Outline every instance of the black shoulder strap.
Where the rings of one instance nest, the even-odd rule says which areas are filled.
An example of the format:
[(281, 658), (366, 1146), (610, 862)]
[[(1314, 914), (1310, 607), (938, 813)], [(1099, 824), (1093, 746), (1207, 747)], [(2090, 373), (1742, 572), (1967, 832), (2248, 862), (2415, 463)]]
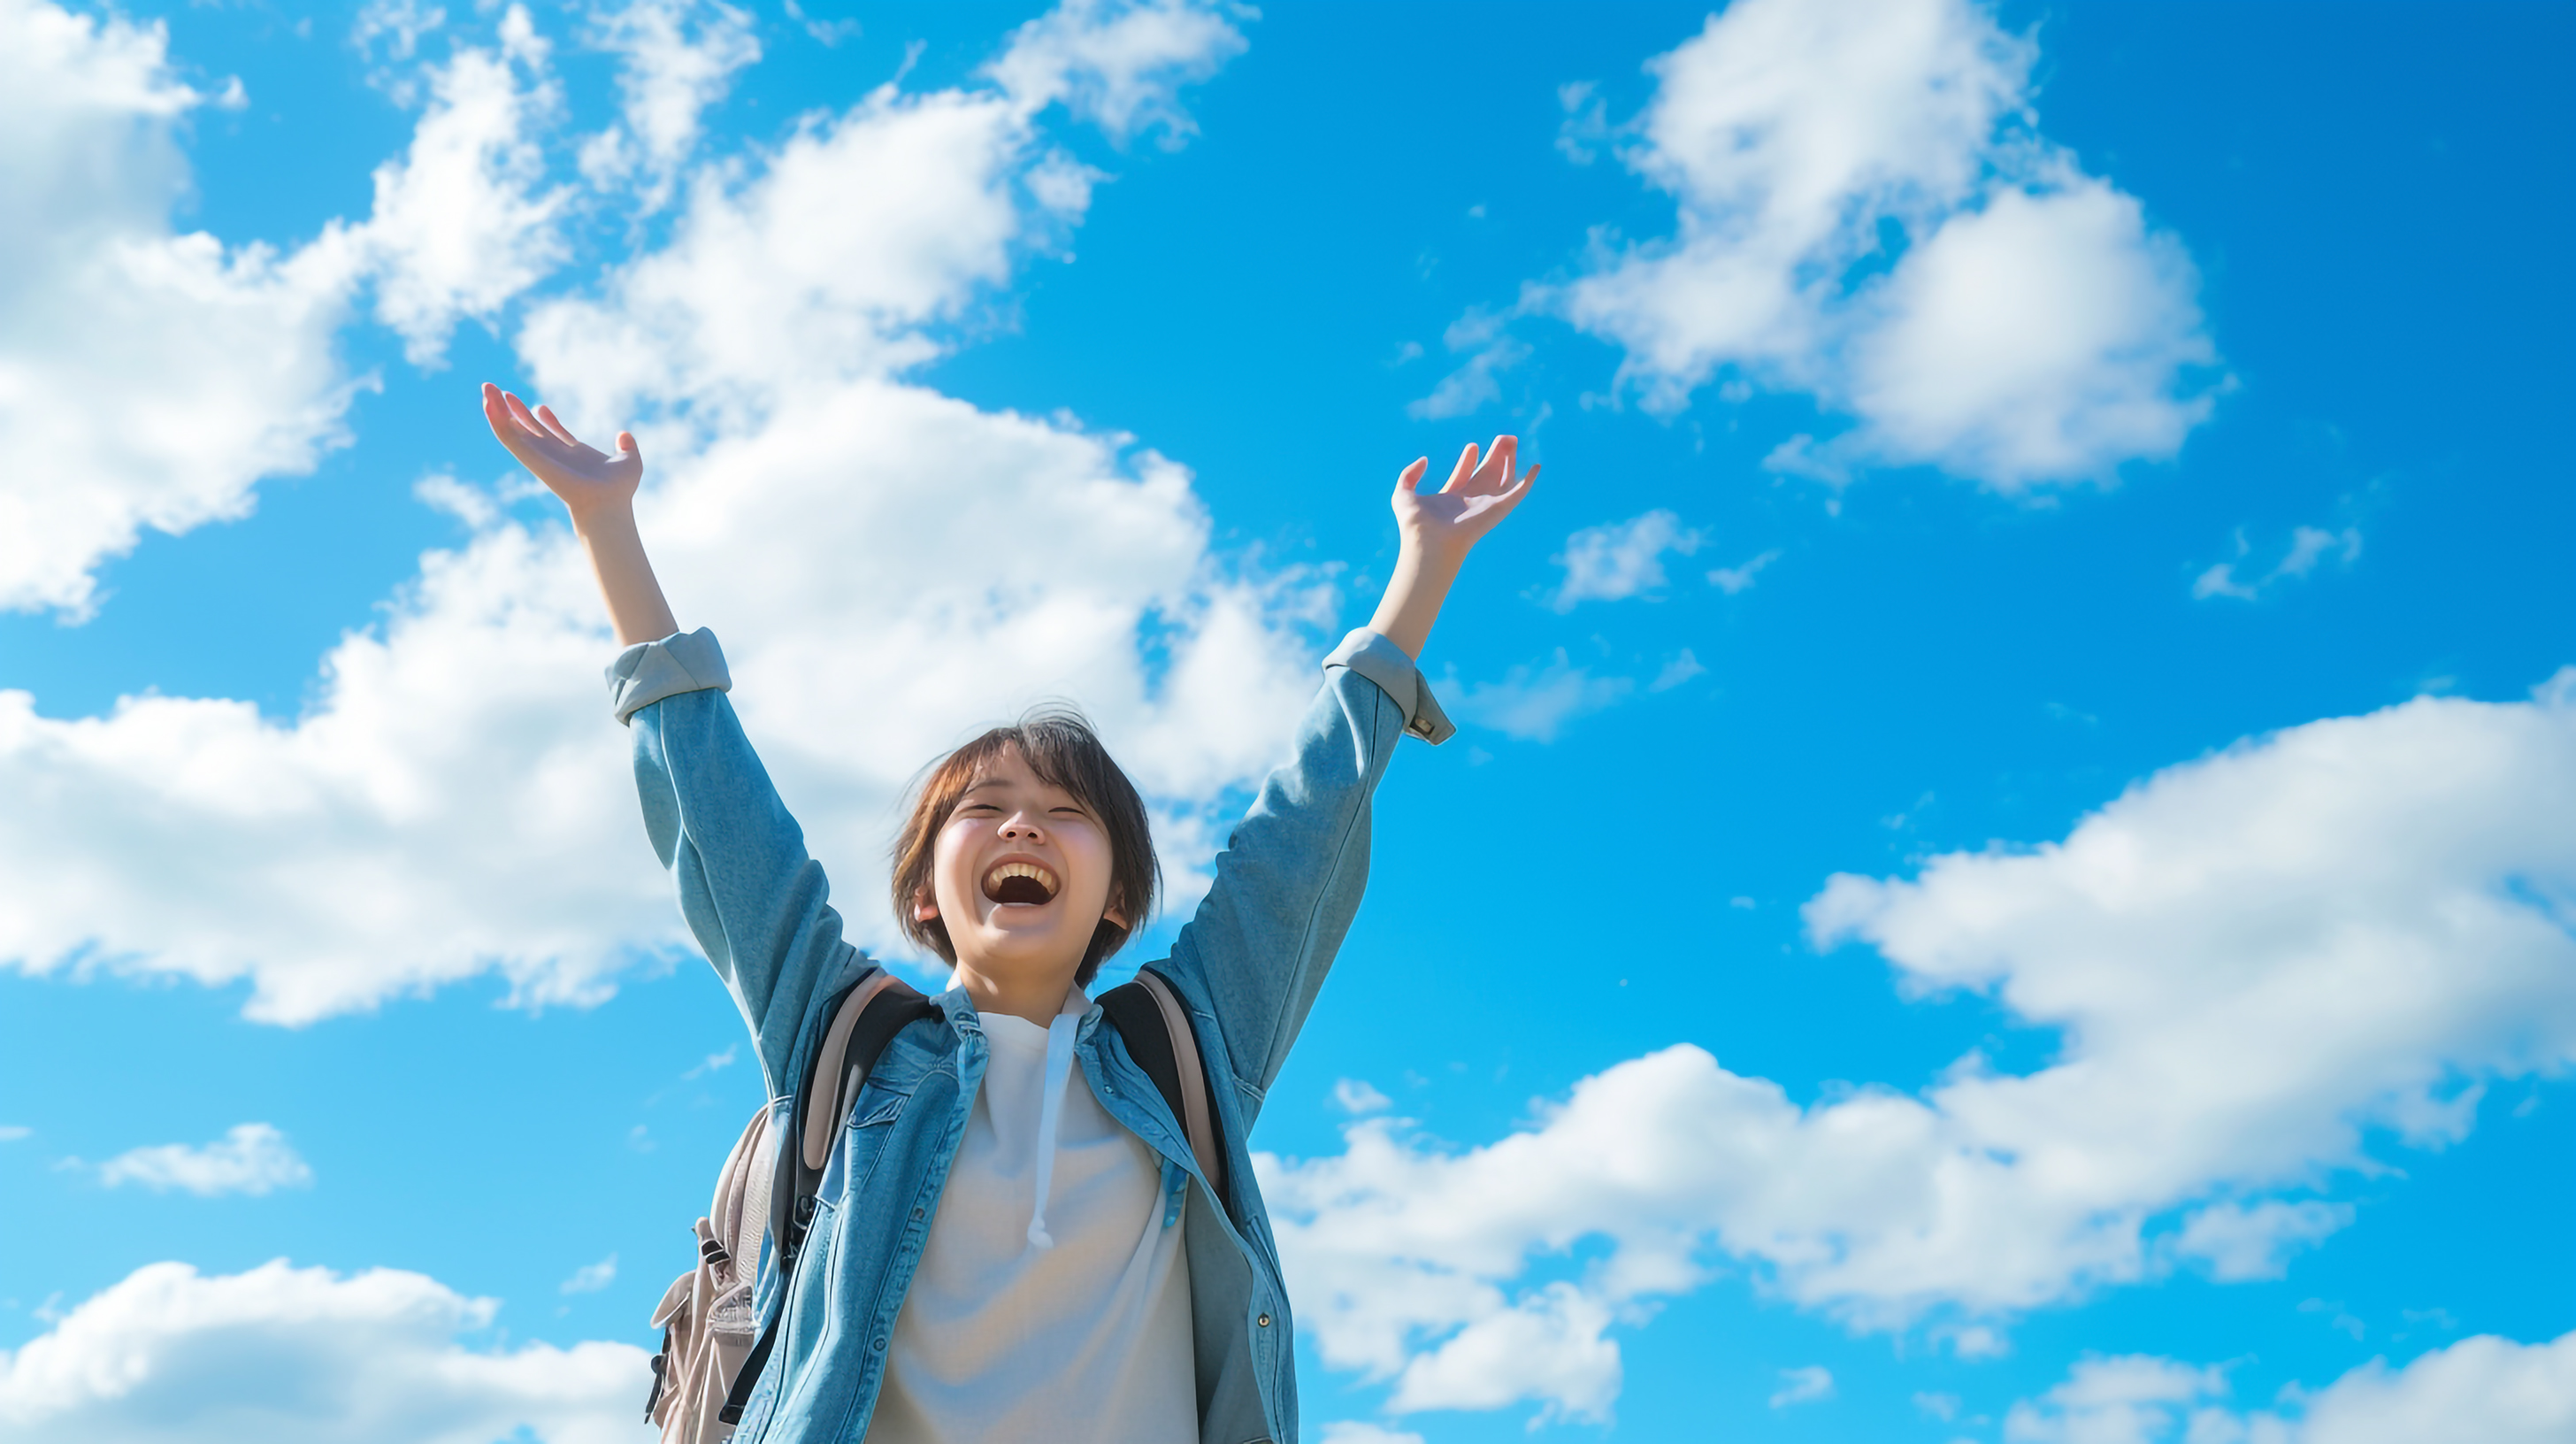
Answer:
[[(793, 1098), (788, 1128), (775, 1139), (776, 1173), (772, 1191), (770, 1234), (779, 1255), (781, 1303), (736, 1374), (718, 1419), (728, 1425), (738, 1424), (786, 1317), (785, 1293), (815, 1211), (815, 1200), (829, 1153), (824, 1149), (822, 1162), (810, 1162), (804, 1143), (811, 1115), (820, 1106), (839, 1114), (854, 1104), (861, 1085), (893, 1037), (912, 1022), (942, 1015), (938, 1004), (879, 969), (836, 995), (819, 1014), (829, 1021)], [(855, 1019), (842, 1017), (854, 1000), (860, 1007)], [(831, 1080), (824, 1070), (828, 1065), (843, 1077)]]
[(1108, 990), (1098, 999), (1107, 1021), (1117, 1029), (1131, 1056), (1155, 1084), (1185, 1136), (1220, 1206), (1229, 1208), (1222, 1126), (1187, 1010), (1169, 981), (1150, 969), (1141, 969), (1134, 981)]

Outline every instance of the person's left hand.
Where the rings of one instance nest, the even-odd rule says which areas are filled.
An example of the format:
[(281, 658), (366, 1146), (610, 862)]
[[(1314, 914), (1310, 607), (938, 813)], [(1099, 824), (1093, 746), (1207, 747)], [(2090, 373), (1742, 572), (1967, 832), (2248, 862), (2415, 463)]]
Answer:
[(1391, 502), (1404, 546), (1419, 548), (1426, 558), (1453, 564), (1516, 507), (1527, 494), (1540, 467), (1535, 464), (1515, 481), (1517, 437), (1501, 434), (1482, 455), (1476, 443), (1467, 444), (1444, 487), (1429, 494), (1416, 489), (1427, 472), (1428, 458), (1417, 459), (1400, 474)]

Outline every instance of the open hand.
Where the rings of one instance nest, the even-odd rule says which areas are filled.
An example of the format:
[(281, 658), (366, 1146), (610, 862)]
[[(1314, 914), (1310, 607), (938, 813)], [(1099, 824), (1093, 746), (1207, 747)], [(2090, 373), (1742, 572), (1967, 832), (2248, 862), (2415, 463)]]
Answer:
[(487, 382), (481, 387), (486, 419), (499, 442), (571, 510), (577, 521), (602, 503), (631, 502), (642, 476), (641, 454), (631, 433), (622, 431), (615, 437), (619, 450), (611, 455), (576, 439), (545, 405), (531, 410), (519, 397)]
[(1483, 454), (1475, 443), (1467, 444), (1445, 485), (1435, 494), (1416, 489), (1427, 472), (1428, 458), (1417, 459), (1400, 474), (1391, 502), (1404, 544), (1422, 549), (1426, 559), (1454, 563), (1525, 498), (1539, 469), (1535, 464), (1515, 481), (1517, 437), (1502, 434)]

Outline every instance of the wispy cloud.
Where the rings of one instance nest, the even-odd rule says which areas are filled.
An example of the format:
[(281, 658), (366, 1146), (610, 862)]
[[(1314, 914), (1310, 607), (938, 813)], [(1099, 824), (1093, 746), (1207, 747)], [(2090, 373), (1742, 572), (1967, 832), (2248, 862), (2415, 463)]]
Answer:
[(1391, 1100), (1382, 1092), (1364, 1080), (1344, 1078), (1336, 1081), (1333, 1091), (1333, 1102), (1344, 1112), (1355, 1116), (1381, 1112), (1392, 1106)]
[(1782, 554), (1777, 548), (1763, 552), (1736, 567), (1712, 569), (1707, 575), (1708, 581), (1727, 595), (1737, 595), (1753, 587), (1762, 571), (1778, 560)]
[(131, 1183), (160, 1191), (176, 1189), (204, 1196), (232, 1193), (263, 1195), (276, 1189), (310, 1187), (315, 1179), (310, 1168), (288, 1143), (283, 1133), (267, 1123), (246, 1123), (233, 1127), (222, 1140), (203, 1145), (166, 1144), (135, 1149), (99, 1165), (99, 1180), (109, 1188)]
[(1466, 684), (1452, 676), (1442, 684), (1442, 694), (1455, 698), (1449, 709), (1460, 717), (1526, 741), (1552, 742), (1566, 724), (1576, 718), (1614, 705), (1635, 690), (1633, 678), (1593, 676), (1587, 668), (1572, 664), (1565, 650), (1559, 647), (1544, 665), (1515, 665), (1498, 681)]
[(1532, 348), (1506, 330), (1510, 315), (1472, 309), (1445, 329), (1443, 341), (1449, 353), (1466, 355), (1466, 360), (1437, 383), (1430, 394), (1406, 405), (1408, 414), (1418, 419), (1446, 419), (1469, 414), (1501, 398), (1499, 376), (1529, 357)]
[(614, 1252), (600, 1261), (580, 1267), (560, 1285), (560, 1292), (566, 1295), (599, 1292), (609, 1287), (615, 1280), (618, 1270), (618, 1258)]
[(1769, 1396), (1768, 1403), (1771, 1408), (1779, 1409), (1830, 1398), (1835, 1387), (1831, 1372), (1823, 1366), (1805, 1366), (1780, 1370), (1780, 1387)]
[(2326, 560), (2348, 567), (2360, 558), (2364, 538), (2357, 526), (2346, 526), (2337, 530), (2302, 525), (2295, 527), (2285, 550), (2274, 564), (2250, 577), (2240, 577), (2238, 570), (2253, 552), (2243, 527), (2233, 534), (2234, 559), (2212, 565), (2195, 577), (2191, 593), (2196, 601), (2219, 597), (2253, 602), (2284, 581), (2306, 579)]
[(1648, 691), (1658, 693), (1670, 690), (1706, 673), (1708, 669), (1698, 661), (1691, 649), (1684, 648), (1668, 661), (1649, 685)]
[(1570, 612), (1583, 601), (1625, 599), (1658, 590), (1668, 581), (1660, 558), (1667, 552), (1689, 555), (1704, 541), (1699, 531), (1682, 526), (1675, 512), (1656, 508), (1627, 521), (1584, 528), (1569, 535), (1563, 551), (1552, 560), (1566, 572), (1551, 604), (1560, 613)]

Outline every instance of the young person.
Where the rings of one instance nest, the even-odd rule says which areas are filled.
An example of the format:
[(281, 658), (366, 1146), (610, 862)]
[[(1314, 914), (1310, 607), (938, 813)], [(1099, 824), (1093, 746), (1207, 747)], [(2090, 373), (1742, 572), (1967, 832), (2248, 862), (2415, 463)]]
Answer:
[[(954, 985), (887, 1044), (841, 1128), (785, 1298), (772, 1270), (757, 1301), (764, 1321), (783, 1308), (784, 1324), (735, 1437), (784, 1444), (1114, 1439), (1125, 1444), (1245, 1444), (1298, 1439), (1288, 1300), (1245, 1140), (1355, 913), (1365, 883), (1371, 795), (1402, 735), (1442, 741), (1451, 730), (1415, 663), (1468, 550), (1526, 496), (1537, 469), (1515, 478), (1516, 440), (1505, 435), (1483, 454), (1471, 443), (1438, 493), (1417, 491), (1428, 461), (1404, 468), (1392, 496), (1401, 550), (1376, 614), (1325, 659), (1323, 686), (1297, 726), (1291, 759), (1271, 774), (1217, 861), (1214, 885), (1157, 970), (1180, 995), (1206, 1071), (1225, 1157), (1218, 1198), (1169, 1105), (1101, 1020), (1083, 985), (1149, 914), (1158, 877), (1142, 800), (1077, 715), (1045, 712), (987, 733), (932, 769), (897, 847), (893, 897), (899, 922), (953, 967)], [(797, 1087), (831, 998), (876, 966), (845, 941), (824, 880), (729, 707), (727, 666), (711, 632), (681, 632), (652, 572), (631, 511), (643, 464), (631, 433), (612, 455), (579, 442), (550, 412), (486, 384), (485, 416), (503, 445), (562, 500), (589, 555), (622, 651), (609, 671), (615, 714), (631, 728), (647, 833), (677, 883), (683, 914), (751, 1026), (776, 1119)]]

